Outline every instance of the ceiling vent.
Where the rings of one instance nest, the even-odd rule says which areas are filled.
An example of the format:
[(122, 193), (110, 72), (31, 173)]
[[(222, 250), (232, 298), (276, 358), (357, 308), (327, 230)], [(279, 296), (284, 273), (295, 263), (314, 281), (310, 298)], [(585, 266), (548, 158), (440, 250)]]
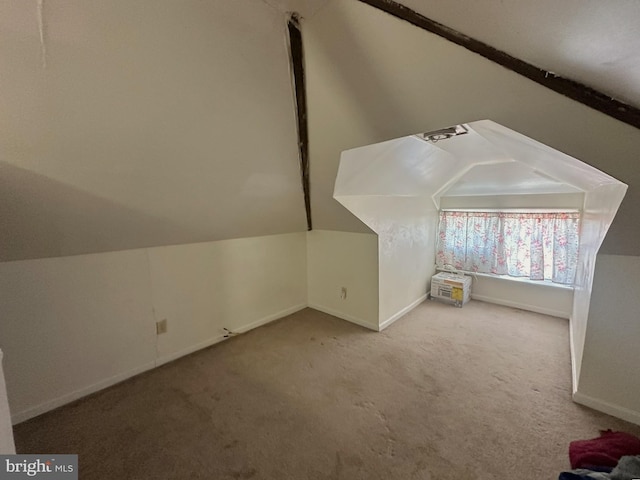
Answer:
[(455, 136), (466, 134), (468, 133), (468, 129), (463, 125), (457, 125), (455, 126), (449, 127), (417, 135), (420, 138), (433, 143), (436, 143), (441, 140), (445, 140)]

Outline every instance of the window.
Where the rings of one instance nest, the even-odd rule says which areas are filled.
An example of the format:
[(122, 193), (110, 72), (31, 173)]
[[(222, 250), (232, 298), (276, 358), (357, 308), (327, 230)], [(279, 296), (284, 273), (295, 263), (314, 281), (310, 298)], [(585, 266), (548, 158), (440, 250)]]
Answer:
[(436, 265), (441, 268), (453, 267), (458, 270), (518, 277), (527, 277), (532, 280), (549, 280), (563, 284), (573, 284), (576, 272), (579, 242), (580, 220), (580, 212), (486, 211), (441, 211), (440, 216), (436, 261)]

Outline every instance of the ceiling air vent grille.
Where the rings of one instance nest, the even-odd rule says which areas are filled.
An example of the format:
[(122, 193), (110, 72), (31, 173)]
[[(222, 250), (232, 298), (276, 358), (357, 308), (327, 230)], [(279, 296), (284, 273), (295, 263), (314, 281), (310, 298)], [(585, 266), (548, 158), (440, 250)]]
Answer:
[(466, 134), (468, 133), (468, 128), (464, 125), (457, 125), (455, 126), (449, 127), (416, 135), (420, 138), (430, 142), (435, 143), (439, 141), (448, 139), (455, 136)]

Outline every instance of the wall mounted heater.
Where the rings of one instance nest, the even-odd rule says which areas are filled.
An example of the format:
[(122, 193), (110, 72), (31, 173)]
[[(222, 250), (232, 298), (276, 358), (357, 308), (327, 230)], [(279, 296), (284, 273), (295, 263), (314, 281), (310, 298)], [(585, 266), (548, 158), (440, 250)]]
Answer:
[(461, 307), (470, 300), (472, 278), (465, 275), (447, 272), (442, 272), (433, 276), (431, 282), (431, 289), (429, 298), (445, 300), (451, 302), (457, 307)]

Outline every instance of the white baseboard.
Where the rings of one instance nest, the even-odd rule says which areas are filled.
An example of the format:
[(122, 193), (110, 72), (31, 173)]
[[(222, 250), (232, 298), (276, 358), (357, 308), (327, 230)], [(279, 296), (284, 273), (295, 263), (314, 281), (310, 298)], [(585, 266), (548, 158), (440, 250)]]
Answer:
[[(227, 338), (221, 333), (204, 341), (168, 355), (157, 358), (156, 362), (156, 366), (160, 366), (220, 342)], [(271, 322), (306, 308), (306, 304), (299, 304), (294, 306), (264, 317), (241, 327), (234, 328), (234, 332), (239, 334), (247, 332), (253, 329)]]
[(613, 416), (635, 424), (640, 426), (640, 412), (632, 410), (589, 396), (577, 391), (572, 396), (574, 402)]
[(161, 356), (156, 359), (155, 366), (158, 367), (165, 364), (169, 363), (177, 359), (195, 352), (225, 340), (223, 333), (214, 337), (208, 339), (195, 345), (193, 345), (181, 350), (167, 355)]
[(258, 327), (279, 319), (297, 312), (307, 307), (306, 303), (302, 304), (299, 304), (286, 309), (264, 317), (249, 324), (245, 326), (234, 329), (235, 332), (240, 333), (244, 333)]
[(16, 413), (12, 414), (11, 419), (13, 425), (17, 424), (86, 396), (121, 382), (127, 379), (144, 372), (152, 369), (156, 366), (154, 362), (150, 362), (141, 366), (100, 381), (91, 385), (66, 394)]
[(317, 310), (342, 319), (374, 331), (379, 331), (378, 326), (364, 320), (324, 306), (310, 303), (308, 307)]
[[(182, 357), (217, 343), (225, 339), (224, 335), (219, 335), (171, 354), (157, 358), (155, 362), (151, 362), (131, 370), (114, 376), (91, 385), (27, 409), (12, 415), (12, 424), (16, 424), (42, 414), (93, 393), (123, 381), (134, 376)], [(266, 316), (249, 324), (234, 330), (239, 333), (243, 333), (268, 323), (306, 308), (307, 304), (299, 304), (284, 310)]]
[(471, 298), (473, 299), (482, 301), (525, 310), (543, 314), (561, 318), (568, 319), (569, 315), (565, 312), (559, 310), (551, 309), (535, 305), (531, 305), (518, 302), (515, 302), (499, 298), (471, 293)]
[(392, 324), (397, 320), (415, 308), (427, 299), (427, 294), (424, 294), (416, 300), (406, 307), (402, 309), (396, 313), (386, 320), (380, 323), (379, 327), (379, 331), (383, 330)]

